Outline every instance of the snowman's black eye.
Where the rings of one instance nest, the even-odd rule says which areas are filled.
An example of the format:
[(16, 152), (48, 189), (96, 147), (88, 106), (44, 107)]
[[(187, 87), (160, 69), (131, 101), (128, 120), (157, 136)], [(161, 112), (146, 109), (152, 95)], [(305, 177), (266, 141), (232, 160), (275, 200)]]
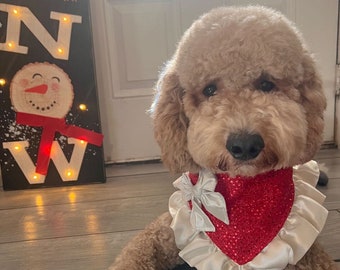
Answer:
[(55, 76), (51, 78), (54, 79), (58, 81), (60, 84), (60, 78)]
[(203, 94), (207, 97), (213, 96), (215, 95), (217, 90), (217, 86), (214, 84), (210, 84), (208, 85), (204, 88), (202, 92), (203, 92)]
[(38, 77), (42, 78), (42, 75), (39, 73), (35, 73), (36, 74), (33, 74), (32, 78), (35, 79), (33, 78)]

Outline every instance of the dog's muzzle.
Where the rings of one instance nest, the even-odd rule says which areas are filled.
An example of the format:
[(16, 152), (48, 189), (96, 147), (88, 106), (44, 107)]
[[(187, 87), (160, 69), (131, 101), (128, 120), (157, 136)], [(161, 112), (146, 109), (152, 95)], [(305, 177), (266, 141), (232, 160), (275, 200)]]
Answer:
[(253, 159), (257, 157), (265, 146), (264, 142), (262, 138), (259, 134), (239, 133), (233, 133), (231, 134), (230, 134), (227, 140), (226, 147), (227, 149), (234, 158), (238, 160), (245, 161)]

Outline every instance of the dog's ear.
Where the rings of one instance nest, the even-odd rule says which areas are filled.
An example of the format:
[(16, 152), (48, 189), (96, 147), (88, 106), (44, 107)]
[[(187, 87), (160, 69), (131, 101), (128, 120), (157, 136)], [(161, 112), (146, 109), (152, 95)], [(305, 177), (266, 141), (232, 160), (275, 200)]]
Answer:
[(303, 83), (299, 87), (300, 93), (301, 91), (302, 100), (301, 100), (306, 112), (306, 118), (308, 125), (308, 129), (306, 150), (302, 159), (303, 162), (307, 161), (313, 158), (323, 141), (324, 117), (323, 115), (326, 108), (326, 99), (323, 91), (322, 82), (315, 65), (314, 59), (306, 51), (302, 65), (304, 73)]
[(169, 64), (161, 75), (156, 86), (156, 94), (150, 111), (153, 118), (155, 138), (161, 149), (163, 163), (173, 172), (184, 172), (190, 170), (196, 166), (189, 153), (187, 147), (187, 137), (188, 119), (184, 113), (183, 102), (184, 90), (181, 86), (177, 75)]

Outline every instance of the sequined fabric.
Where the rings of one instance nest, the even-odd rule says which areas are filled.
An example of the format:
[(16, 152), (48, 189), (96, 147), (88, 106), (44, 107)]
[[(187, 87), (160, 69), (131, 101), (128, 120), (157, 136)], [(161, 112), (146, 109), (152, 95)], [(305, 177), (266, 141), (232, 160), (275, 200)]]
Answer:
[[(216, 228), (216, 232), (206, 232), (210, 238), (221, 250), (224, 253), (237, 263), (242, 265), (253, 259), (264, 247), (268, 245), (277, 234), (285, 222), (289, 214), (294, 201), (294, 185), (292, 177), (292, 168), (273, 171), (253, 177), (239, 177), (232, 178), (225, 174), (216, 174), (218, 181), (215, 191), (221, 193), (225, 199), (227, 207), (229, 220), (229, 225), (224, 223), (207, 211), (203, 209)], [(189, 174), (193, 184), (197, 182), (197, 175)]]

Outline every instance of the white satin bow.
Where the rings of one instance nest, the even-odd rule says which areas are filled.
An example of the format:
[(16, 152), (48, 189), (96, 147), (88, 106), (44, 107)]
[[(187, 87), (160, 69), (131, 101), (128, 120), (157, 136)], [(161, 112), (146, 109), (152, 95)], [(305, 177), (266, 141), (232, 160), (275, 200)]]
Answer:
[(207, 170), (200, 171), (198, 180), (196, 185), (192, 185), (191, 181), (188, 175), (184, 174), (173, 183), (174, 187), (180, 189), (184, 200), (192, 202), (192, 208), (190, 218), (190, 222), (193, 227), (200, 231), (215, 232), (215, 227), (209, 218), (204, 212), (201, 207), (202, 204), (207, 211), (226, 224), (229, 224), (225, 200), (221, 194), (214, 191), (217, 183), (215, 176)]

